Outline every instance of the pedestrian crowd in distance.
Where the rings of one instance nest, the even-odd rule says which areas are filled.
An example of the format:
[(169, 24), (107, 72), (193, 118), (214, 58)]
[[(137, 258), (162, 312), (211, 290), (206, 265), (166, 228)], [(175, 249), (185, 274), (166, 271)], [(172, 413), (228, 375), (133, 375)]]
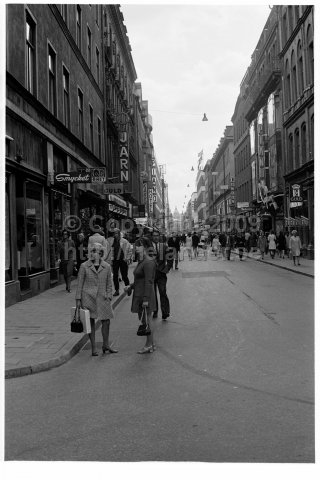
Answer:
[[(66, 290), (70, 293), (71, 275), (78, 273), (78, 281), (76, 293), (76, 308), (89, 310), (91, 327), (90, 337), (92, 356), (98, 356), (95, 338), (95, 321), (101, 320), (102, 343), (102, 353), (117, 353), (118, 351), (109, 341), (110, 321), (115, 318), (111, 303), (113, 297), (119, 295), (120, 281), (124, 281), (124, 291), (128, 296), (132, 295), (131, 312), (137, 314), (143, 333), (146, 338), (145, 345), (137, 352), (140, 354), (151, 353), (155, 351), (153, 320), (157, 318), (161, 308), (162, 320), (166, 322), (170, 314), (170, 303), (167, 292), (167, 273), (173, 269), (177, 270), (181, 256), (181, 250), (188, 255), (189, 261), (198, 260), (200, 251), (207, 260), (208, 250), (215, 256), (221, 255), (223, 259), (230, 260), (231, 251), (236, 249), (242, 262), (244, 251), (259, 250), (262, 258), (269, 253), (273, 260), (277, 254), (279, 258), (292, 257), (294, 263), (300, 265), (301, 241), (295, 229), (290, 236), (288, 231), (276, 234), (272, 232), (237, 232), (203, 233), (190, 232), (180, 235), (174, 232), (167, 238), (156, 229), (149, 229), (132, 244), (125, 238), (125, 234), (115, 227), (107, 239), (101, 227), (96, 226), (94, 233), (86, 239), (81, 231), (78, 235), (76, 242), (71, 239), (67, 230), (63, 231), (59, 247), (61, 266), (66, 284)], [(134, 261), (138, 262), (133, 272), (134, 279), (131, 284), (128, 277), (128, 265)]]

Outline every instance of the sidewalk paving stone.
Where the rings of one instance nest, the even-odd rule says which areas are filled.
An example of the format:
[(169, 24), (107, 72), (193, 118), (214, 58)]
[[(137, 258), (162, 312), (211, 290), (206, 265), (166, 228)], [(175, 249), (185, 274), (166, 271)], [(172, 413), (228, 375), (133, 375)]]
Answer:
[[(71, 313), (71, 307), (75, 306), (76, 280), (72, 282), (71, 293), (66, 292), (64, 285), (60, 285), (9, 307), (5, 309), (5, 375), (7, 379), (39, 372), (59, 366), (71, 358), (87, 343), (89, 338), (87, 334), (75, 334), (70, 331)], [(119, 297), (115, 297), (112, 303), (113, 309), (119, 304), (126, 294), (122, 293)], [(133, 278), (132, 271), (136, 265), (130, 265), (129, 270), (129, 281)], [(96, 321), (96, 328), (100, 328), (101, 322)]]

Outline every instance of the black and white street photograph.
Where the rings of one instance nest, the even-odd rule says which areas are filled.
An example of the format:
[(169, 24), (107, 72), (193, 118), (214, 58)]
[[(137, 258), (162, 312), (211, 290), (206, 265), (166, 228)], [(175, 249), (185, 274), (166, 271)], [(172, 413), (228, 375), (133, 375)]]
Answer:
[(316, 478), (317, 474), (317, 300), (315, 284), (316, 238), (314, 160), (316, 153), (314, 86), (317, 6), (306, 4), (160, 2), (128, 3), (77, 4), (7, 3), (0, 6), (3, 37), (1, 56), (5, 161), (1, 162), (2, 287), (3, 341), (3, 431), (2, 466), (6, 480), (28, 477), (37, 478), (169, 478)]

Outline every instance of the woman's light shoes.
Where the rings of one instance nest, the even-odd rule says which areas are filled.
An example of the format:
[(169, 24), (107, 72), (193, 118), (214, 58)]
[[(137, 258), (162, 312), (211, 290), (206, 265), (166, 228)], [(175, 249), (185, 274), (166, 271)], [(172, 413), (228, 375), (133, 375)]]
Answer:
[(154, 349), (154, 346), (152, 345), (148, 347), (144, 347), (136, 353), (140, 354), (153, 353)]

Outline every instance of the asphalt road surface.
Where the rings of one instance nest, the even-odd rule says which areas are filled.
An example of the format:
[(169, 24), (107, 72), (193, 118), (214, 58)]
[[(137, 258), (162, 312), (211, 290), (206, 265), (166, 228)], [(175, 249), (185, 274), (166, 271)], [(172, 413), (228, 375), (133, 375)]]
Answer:
[(117, 310), (116, 318), (111, 327), (111, 336), (119, 350), (119, 354), (91, 357), (89, 344), (68, 363), (50, 371), (5, 381), (5, 460), (133, 461), (157, 461), (299, 463), (314, 462), (314, 342), (313, 279), (254, 261), (201, 260), (181, 262), (179, 270), (170, 272), (167, 280), (172, 314), (166, 323), (160, 318), (154, 322), (157, 350), (152, 354), (136, 355), (145, 340), (136, 336), (138, 323), (135, 315), (130, 313), (131, 298), (126, 298)]

